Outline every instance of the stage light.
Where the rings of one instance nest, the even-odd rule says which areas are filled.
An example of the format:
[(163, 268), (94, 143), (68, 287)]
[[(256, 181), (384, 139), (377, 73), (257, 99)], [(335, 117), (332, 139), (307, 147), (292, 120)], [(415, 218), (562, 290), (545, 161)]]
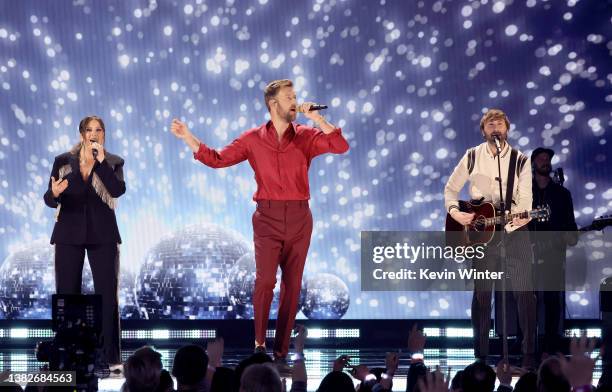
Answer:
[[(446, 353), (445, 355), (450, 358), (454, 358), (458, 357), (462, 358), (464, 357), (468, 357), (472, 358), (474, 353), (472, 348), (452, 348), (450, 349), (446, 349)], [(427, 356), (427, 352), (425, 349), (425, 353)]]
[(473, 336), (473, 330), (470, 328), (463, 328), (449, 327), (447, 328), (446, 329), (446, 337), (451, 338), (472, 338)]
[[(307, 339), (324, 339), (328, 338), (339, 339), (349, 339), (358, 338), (361, 336), (359, 328), (347, 329), (341, 328), (337, 329), (315, 328), (309, 328)], [(275, 330), (270, 329), (266, 331), (266, 338), (275, 338)], [(295, 332), (292, 332), (292, 337), (295, 337)]]
[(200, 333), (204, 331), (192, 330), (191, 330), (189, 331), (184, 331), (184, 337), (187, 338), (193, 338), (191, 339), (200, 338), (204, 336)]
[(310, 339), (314, 339), (325, 338), (329, 337), (329, 331), (325, 329), (315, 328), (313, 328), (308, 330), (308, 338)]
[(12, 353), (10, 356), (10, 362), (9, 369), (12, 371), (27, 371), (28, 369), (28, 356), (27, 354), (17, 353)]
[(170, 335), (170, 331), (168, 330), (152, 330), (151, 333), (151, 338), (154, 339), (169, 339)]
[(12, 328), (14, 329), (10, 329), (10, 336), (12, 339), (19, 338), (28, 338), (28, 332), (29, 332), (27, 328)]
[(571, 329), (566, 329), (564, 335), (565, 337), (569, 338), (576, 337), (580, 337), (584, 335), (588, 337), (595, 338), (600, 338), (602, 333), (601, 328), (573, 328)]
[(359, 338), (360, 336), (360, 330), (358, 329), (336, 329), (335, 332), (334, 337), (338, 339), (339, 338)]
[(423, 333), (428, 337), (440, 337), (441, 335), (441, 329), (439, 328), (423, 328)]
[(137, 339), (135, 340), (154, 339), (212, 339), (216, 338), (216, 331), (214, 330), (204, 329), (206, 330), (126, 330), (122, 331), (122, 339), (126, 340), (130, 340)]
[(28, 337), (31, 338), (51, 338), (54, 336), (54, 332), (50, 329), (29, 329), (29, 332)]
[(602, 335), (600, 334), (602, 333), (601, 329), (597, 328), (587, 328), (586, 331), (586, 336), (589, 338), (601, 338)]

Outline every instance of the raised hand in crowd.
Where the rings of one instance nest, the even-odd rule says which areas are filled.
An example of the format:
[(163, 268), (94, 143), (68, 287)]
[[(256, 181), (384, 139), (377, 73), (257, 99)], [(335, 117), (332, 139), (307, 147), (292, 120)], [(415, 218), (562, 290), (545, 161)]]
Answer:
[(399, 354), (394, 352), (387, 352), (385, 360), (386, 371), (382, 375), (380, 382), (381, 387), (385, 390), (391, 390), (393, 384), (392, 380), (399, 366)]
[(496, 376), (499, 381), (500, 385), (500, 389), (504, 387), (508, 390), (512, 390), (512, 368), (507, 360), (503, 359), (496, 365)]
[(207, 352), (209, 359), (209, 365), (216, 368), (222, 366), (222, 359), (224, 351), (224, 338), (220, 337), (214, 340), (207, 343)]
[(425, 380), (421, 379), (418, 381), (419, 391), (422, 392), (448, 392), (449, 388), (449, 377), (445, 377), (438, 367), (435, 372), (430, 372), (426, 375)]
[(425, 347), (426, 337), (422, 331), (417, 327), (417, 323), (414, 323), (408, 337), (407, 348), (410, 353), (422, 353)]
[(213, 377), (217, 367), (222, 367), (222, 360), (224, 349), (224, 338), (220, 337), (214, 340), (207, 343), (207, 349), (206, 349), (209, 361), (208, 366), (206, 377), (207, 385), (211, 385)]
[(588, 339), (585, 335), (578, 339), (574, 337), (570, 343), (570, 358), (568, 359), (560, 353), (558, 356), (562, 371), (572, 387), (572, 388), (587, 387), (591, 386), (595, 361), (591, 356), (596, 343), (596, 339)]
[(334, 371), (343, 371), (343, 370), (350, 362), (350, 357), (347, 355), (341, 355), (333, 362), (332, 369)]

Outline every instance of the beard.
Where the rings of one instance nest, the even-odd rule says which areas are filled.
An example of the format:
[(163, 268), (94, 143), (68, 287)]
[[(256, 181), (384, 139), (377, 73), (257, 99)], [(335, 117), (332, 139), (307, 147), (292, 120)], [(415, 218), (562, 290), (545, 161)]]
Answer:
[(295, 120), (297, 116), (297, 112), (294, 110), (288, 110), (284, 112), (282, 112), (280, 117), (284, 120), (289, 123), (294, 121)]
[(490, 135), (486, 135), (485, 133), (485, 137), (486, 141), (493, 145), (495, 145), (495, 135), (499, 136), (500, 141), (502, 144), (507, 141), (507, 134), (499, 133), (494, 133)]
[(296, 119), (297, 115), (296, 112), (288, 111), (285, 116), (285, 120), (288, 122), (292, 122)]
[(540, 175), (545, 176), (549, 176), (552, 171), (552, 169), (551, 165), (545, 164), (546, 165), (539, 166), (535, 168), (535, 172)]

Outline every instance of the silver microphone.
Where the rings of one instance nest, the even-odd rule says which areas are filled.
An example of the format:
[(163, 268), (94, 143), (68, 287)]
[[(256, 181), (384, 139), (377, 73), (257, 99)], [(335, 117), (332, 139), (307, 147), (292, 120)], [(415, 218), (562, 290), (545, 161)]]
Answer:
[(495, 143), (496, 147), (498, 151), (501, 151), (501, 144), (500, 140), (499, 135), (495, 135), (493, 136)]

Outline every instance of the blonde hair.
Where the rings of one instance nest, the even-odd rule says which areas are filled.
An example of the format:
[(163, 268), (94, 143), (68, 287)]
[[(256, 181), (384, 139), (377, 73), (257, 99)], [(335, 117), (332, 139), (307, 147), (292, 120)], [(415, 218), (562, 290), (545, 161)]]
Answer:
[(502, 110), (496, 109), (490, 109), (483, 115), (480, 121), (480, 130), (483, 131), (484, 129), (484, 125), (488, 122), (492, 120), (502, 119), (505, 122), (507, 130), (511, 129), (510, 128), (510, 124), (509, 120), (507, 116)]
[(293, 87), (292, 81), (288, 79), (281, 79), (279, 80), (275, 80), (267, 84), (264, 90), (264, 98), (267, 109), (270, 111), (269, 101), (275, 97), (278, 93), (281, 88), (286, 87)]

